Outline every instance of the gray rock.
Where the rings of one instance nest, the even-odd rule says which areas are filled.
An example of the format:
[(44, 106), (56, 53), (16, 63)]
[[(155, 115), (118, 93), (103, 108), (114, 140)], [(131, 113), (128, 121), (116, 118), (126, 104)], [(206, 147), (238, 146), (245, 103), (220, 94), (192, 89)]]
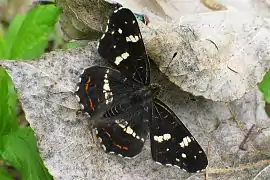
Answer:
[[(37, 61), (0, 61), (7, 70), (13, 80), (28, 121), (35, 132), (38, 142), (40, 152), (45, 164), (55, 179), (63, 179), (67, 180), (76, 179), (163, 179), (204, 179), (204, 173), (190, 174), (173, 167), (166, 167), (155, 164), (151, 159), (149, 139), (147, 139), (145, 146), (139, 156), (130, 160), (124, 159), (117, 156), (104, 153), (97, 142), (91, 131), (91, 120), (79, 111), (79, 105), (73, 93), (81, 71), (90, 65), (106, 65), (105, 61), (101, 59), (96, 50), (96, 43), (90, 43), (89, 47), (84, 49), (76, 49), (65, 51), (57, 51), (46, 54)], [(259, 92), (255, 90), (245, 94), (241, 99), (228, 103), (216, 102), (200, 97), (194, 97), (190, 94), (182, 91), (161, 74), (156, 67), (152, 64), (152, 81), (160, 84), (163, 88), (159, 97), (173, 110), (187, 127), (208, 154), (209, 162), (208, 179), (252, 179), (268, 163), (260, 160), (266, 159), (269, 154), (269, 139), (270, 133), (269, 120), (264, 112), (264, 103)], [(246, 144), (246, 150), (240, 150), (239, 146), (250, 128), (253, 124), (257, 125)]]

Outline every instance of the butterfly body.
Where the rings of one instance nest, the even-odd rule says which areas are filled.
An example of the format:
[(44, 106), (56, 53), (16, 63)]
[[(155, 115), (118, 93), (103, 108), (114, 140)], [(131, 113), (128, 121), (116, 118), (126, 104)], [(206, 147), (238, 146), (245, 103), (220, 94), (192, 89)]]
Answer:
[(195, 139), (173, 111), (160, 100), (157, 97), (160, 90), (160, 85), (150, 83), (150, 66), (138, 24), (134, 15), (129, 9), (124, 8), (120, 8), (113, 13), (108, 22), (105, 34), (102, 36), (98, 46), (98, 51), (101, 56), (109, 61), (115, 68), (95, 66), (85, 69), (81, 76), (80, 82), (76, 92), (83, 111), (90, 115), (93, 119), (98, 119), (94, 122), (95, 130), (105, 152), (114, 153), (128, 158), (133, 157), (140, 153), (145, 142), (146, 138), (150, 137), (152, 158), (160, 164), (169, 165), (184, 169), (189, 172), (196, 172), (206, 168), (208, 163), (207, 158), (203, 150)]

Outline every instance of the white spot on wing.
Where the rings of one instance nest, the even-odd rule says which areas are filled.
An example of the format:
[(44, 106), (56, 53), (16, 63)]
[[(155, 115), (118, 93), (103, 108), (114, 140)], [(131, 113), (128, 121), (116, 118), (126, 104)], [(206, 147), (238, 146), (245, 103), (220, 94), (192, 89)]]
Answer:
[(186, 154), (182, 153), (182, 157), (185, 158), (186, 158)]
[(154, 140), (160, 143), (164, 141), (169, 141), (167, 140), (171, 139), (171, 135), (169, 134), (165, 134), (161, 136), (154, 136)]
[(134, 36), (135, 40), (136, 43), (139, 39), (139, 37), (138, 36)]
[(182, 148), (186, 147), (185, 146), (183, 142), (179, 143)]
[(188, 136), (182, 139), (184, 140), (180, 143), (179, 143), (182, 148), (184, 148), (184, 147), (189, 145), (189, 144), (192, 140), (191, 141), (190, 136), (189, 138)]
[(116, 58), (114, 62), (116, 65), (119, 65), (123, 59), (123, 58), (119, 56), (117, 57)]
[(101, 37), (101, 41), (105, 36), (105, 35), (104, 33)]
[(116, 57), (115, 61), (113, 62), (117, 65), (119, 65), (122, 61), (128, 57), (129, 57), (129, 53), (125, 52), (126, 53), (121, 54), (121, 56)]
[(120, 123), (118, 125), (122, 128), (124, 129), (126, 126)]
[(126, 37), (126, 41), (129, 42), (132, 40), (128, 37)]
[(129, 42), (134, 42), (134, 43), (138, 41), (139, 41), (140, 37), (139, 39), (139, 36), (135, 36), (131, 35), (127, 37), (126, 36), (126, 41)]
[(110, 88), (108, 83), (105, 83), (103, 87), (105, 89), (103, 90), (110, 91)]
[(125, 8), (121, 7), (119, 8), (118, 9), (113, 12), (116, 13), (120, 10)]
[(131, 41), (132, 42), (136, 42), (135, 38), (133, 37), (135, 36), (130, 35), (129, 37)]
[(119, 34), (122, 34), (122, 30), (119, 28), (118, 30)]
[(128, 126), (125, 131), (126, 133), (131, 134), (133, 133), (132, 127), (131, 129), (130, 126)]
[(129, 53), (126, 52), (121, 55), (121, 56), (123, 59), (127, 59), (128, 56), (129, 58)]
[(164, 134), (163, 137), (164, 140), (168, 140), (171, 139), (171, 135), (169, 134)]
[(188, 146), (188, 142), (187, 138), (184, 138), (183, 141), (184, 145), (187, 146)]
[(163, 136), (154, 136), (154, 140), (160, 143), (161, 142), (163, 141)]
[[(113, 101), (112, 92), (107, 92), (111, 90), (110, 89), (109, 82), (107, 78), (108, 78), (109, 69), (107, 69), (105, 75), (104, 74), (104, 79), (103, 92), (106, 100), (105, 103), (108, 104)], [(108, 97), (111, 96), (110, 98)]]

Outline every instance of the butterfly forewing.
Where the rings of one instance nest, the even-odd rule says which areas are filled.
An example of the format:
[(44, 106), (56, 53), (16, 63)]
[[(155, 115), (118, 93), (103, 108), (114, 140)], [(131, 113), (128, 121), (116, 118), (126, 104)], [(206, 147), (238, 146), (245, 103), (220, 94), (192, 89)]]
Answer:
[(137, 21), (133, 13), (128, 9), (124, 8), (120, 8), (113, 13), (108, 22), (104, 35), (102, 36), (98, 46), (98, 51), (100, 55), (106, 59), (112, 64), (117, 67), (118, 70), (130, 77), (137, 82), (148, 85), (150, 82), (149, 60), (148, 60), (144, 45)]
[(152, 156), (154, 160), (162, 164), (167, 165), (173, 165), (189, 172), (196, 172), (205, 169), (208, 163), (206, 155), (201, 147), (189, 131), (175, 114), (172, 110), (159, 100), (155, 98), (153, 109), (153, 116), (149, 126), (150, 131), (151, 147)]

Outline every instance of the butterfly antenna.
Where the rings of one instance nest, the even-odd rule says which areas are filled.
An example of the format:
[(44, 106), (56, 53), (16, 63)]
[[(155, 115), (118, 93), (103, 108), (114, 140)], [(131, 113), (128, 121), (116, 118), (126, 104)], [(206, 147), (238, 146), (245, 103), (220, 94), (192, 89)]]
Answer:
[(171, 63), (172, 63), (173, 59), (175, 58), (178, 53), (179, 52), (175, 52), (173, 55), (173, 56), (170, 61), (164, 72), (165, 76), (169, 68)]

